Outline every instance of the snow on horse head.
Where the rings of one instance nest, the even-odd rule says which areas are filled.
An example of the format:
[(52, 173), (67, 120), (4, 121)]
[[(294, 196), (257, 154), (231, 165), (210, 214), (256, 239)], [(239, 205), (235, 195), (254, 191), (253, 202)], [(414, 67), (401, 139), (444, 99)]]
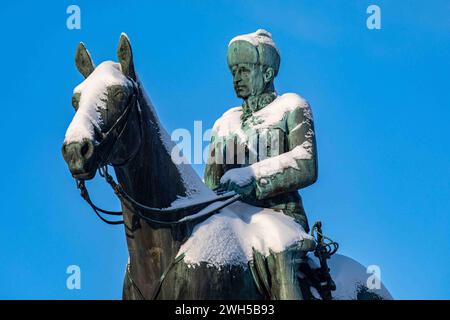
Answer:
[[(124, 282), (123, 299), (258, 299), (270, 297), (290, 299), (315, 298), (309, 287), (300, 285), (302, 273), (290, 269), (291, 283), (285, 283), (282, 273), (286, 272), (274, 257), (279, 256), (292, 258), (312, 264), (312, 258), (306, 253), (314, 248), (315, 242), (292, 218), (273, 210), (254, 207), (239, 201), (233, 203), (214, 214), (193, 222), (170, 224), (160, 223), (143, 215), (139, 210), (147, 206), (153, 208), (178, 208), (193, 208), (192, 203), (203, 203), (218, 197), (203, 184), (190, 165), (173, 163), (171, 153), (175, 146), (162, 126), (136, 74), (131, 46), (126, 34), (121, 34), (117, 53), (119, 62), (106, 61), (95, 67), (90, 55), (82, 43), (77, 47), (75, 63), (85, 80), (74, 89), (72, 103), (76, 112), (66, 132), (62, 153), (73, 177), (81, 183), (94, 177), (98, 169), (103, 168), (102, 174), (111, 178), (105, 169), (109, 165), (113, 166), (118, 182), (117, 194), (127, 195), (134, 203), (120, 198), (129, 254), (129, 261)], [(350, 284), (345, 277), (344, 283), (336, 282), (343, 287), (355, 286), (355, 280)], [(201, 212), (218, 203), (214, 202), (197, 210)], [(166, 218), (161, 210), (160, 219)], [(133, 203), (146, 204), (137, 207)], [(333, 274), (333, 258), (330, 265)], [(341, 273), (345, 275), (345, 267)]]

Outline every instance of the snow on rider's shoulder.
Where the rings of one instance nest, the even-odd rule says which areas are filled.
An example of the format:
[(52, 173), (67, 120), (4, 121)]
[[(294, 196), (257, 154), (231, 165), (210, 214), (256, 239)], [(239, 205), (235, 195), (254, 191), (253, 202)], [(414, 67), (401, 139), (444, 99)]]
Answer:
[(293, 111), (297, 109), (309, 108), (309, 105), (307, 101), (299, 95), (295, 93), (286, 93), (278, 97), (265, 107), (254, 113), (254, 117), (258, 117), (264, 121), (259, 124), (253, 126), (254, 130), (264, 126), (272, 125), (276, 123), (281, 121), (286, 114)]
[[(263, 108), (253, 114), (253, 117), (263, 120), (256, 123), (258, 124), (248, 123), (250, 128), (254, 129), (267, 128), (281, 121), (287, 113), (291, 112), (297, 109), (308, 109), (308, 113), (311, 114), (308, 102), (301, 96), (295, 93), (287, 93), (278, 96), (273, 101)], [(244, 133), (241, 128), (241, 123), (242, 107), (234, 107), (225, 112), (215, 123), (213, 127), (213, 132), (220, 137), (226, 137), (231, 134), (235, 134), (242, 137)]]
[(223, 113), (221, 117), (215, 121), (213, 128), (213, 130), (216, 128), (220, 127), (224, 123), (233, 122), (236, 120), (240, 120), (240, 118), (242, 114), (242, 106), (236, 106), (238, 107), (233, 107)]
[(234, 107), (230, 109), (223, 113), (221, 117), (215, 121), (213, 128), (213, 134), (214, 134), (220, 137), (225, 137), (232, 133), (238, 133), (240, 130), (241, 124), (242, 106), (237, 106), (239, 107)]

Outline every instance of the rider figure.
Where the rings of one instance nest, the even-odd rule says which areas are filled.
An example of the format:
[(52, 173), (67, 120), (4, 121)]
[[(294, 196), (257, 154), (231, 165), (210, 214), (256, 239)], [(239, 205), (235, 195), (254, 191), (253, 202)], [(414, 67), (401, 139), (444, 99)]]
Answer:
[(315, 136), (312, 114), (309, 104), (301, 97), (295, 93), (277, 94), (274, 87), (274, 80), (280, 67), (280, 55), (269, 32), (260, 29), (255, 32), (235, 37), (228, 43), (227, 62), (233, 77), (234, 88), (238, 97), (243, 99), (242, 105), (228, 110), (215, 122), (212, 133), (208, 161), (205, 171), (205, 183), (212, 189), (235, 191), (243, 196), (242, 201), (261, 207), (279, 210), (292, 217), (309, 233), (309, 226), (300, 195), (297, 190), (313, 184), (317, 179), (317, 160)]

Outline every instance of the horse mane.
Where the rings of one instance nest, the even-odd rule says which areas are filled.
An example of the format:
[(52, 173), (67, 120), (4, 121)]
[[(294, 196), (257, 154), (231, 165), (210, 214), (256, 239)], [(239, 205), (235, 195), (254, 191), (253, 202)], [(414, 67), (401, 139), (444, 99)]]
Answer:
[[(144, 140), (148, 140), (143, 145), (139, 157), (143, 157), (147, 161), (153, 161), (155, 165), (154, 169), (161, 167), (161, 163), (164, 163), (163, 170), (156, 171), (150, 169), (147, 173), (147, 180), (145, 184), (148, 185), (149, 192), (153, 193), (158, 192), (158, 197), (152, 197), (160, 199), (151, 199), (154, 204), (160, 207), (168, 207), (174, 202), (197, 200), (206, 197), (210, 198), (214, 193), (205, 185), (189, 163), (176, 164), (172, 161), (171, 154), (173, 150), (177, 147), (164, 127), (159, 120), (157, 113), (140, 79), (138, 77), (137, 82), (141, 88), (140, 92), (139, 101), (144, 119), (142, 119), (150, 124), (144, 123)], [(166, 191), (165, 194), (161, 194), (161, 188)]]

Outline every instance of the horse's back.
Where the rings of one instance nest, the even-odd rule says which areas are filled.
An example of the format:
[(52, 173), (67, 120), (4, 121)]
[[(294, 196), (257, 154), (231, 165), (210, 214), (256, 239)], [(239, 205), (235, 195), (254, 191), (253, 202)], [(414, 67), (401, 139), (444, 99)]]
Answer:
[[(331, 276), (336, 286), (336, 290), (331, 293), (334, 300), (391, 300), (394, 299), (379, 278), (375, 279), (376, 275), (372, 274), (369, 269), (365, 267), (360, 263), (351, 258), (344, 255), (335, 254), (328, 260), (328, 264)], [(318, 267), (318, 260), (312, 255), (308, 255), (308, 262), (313, 266)]]

